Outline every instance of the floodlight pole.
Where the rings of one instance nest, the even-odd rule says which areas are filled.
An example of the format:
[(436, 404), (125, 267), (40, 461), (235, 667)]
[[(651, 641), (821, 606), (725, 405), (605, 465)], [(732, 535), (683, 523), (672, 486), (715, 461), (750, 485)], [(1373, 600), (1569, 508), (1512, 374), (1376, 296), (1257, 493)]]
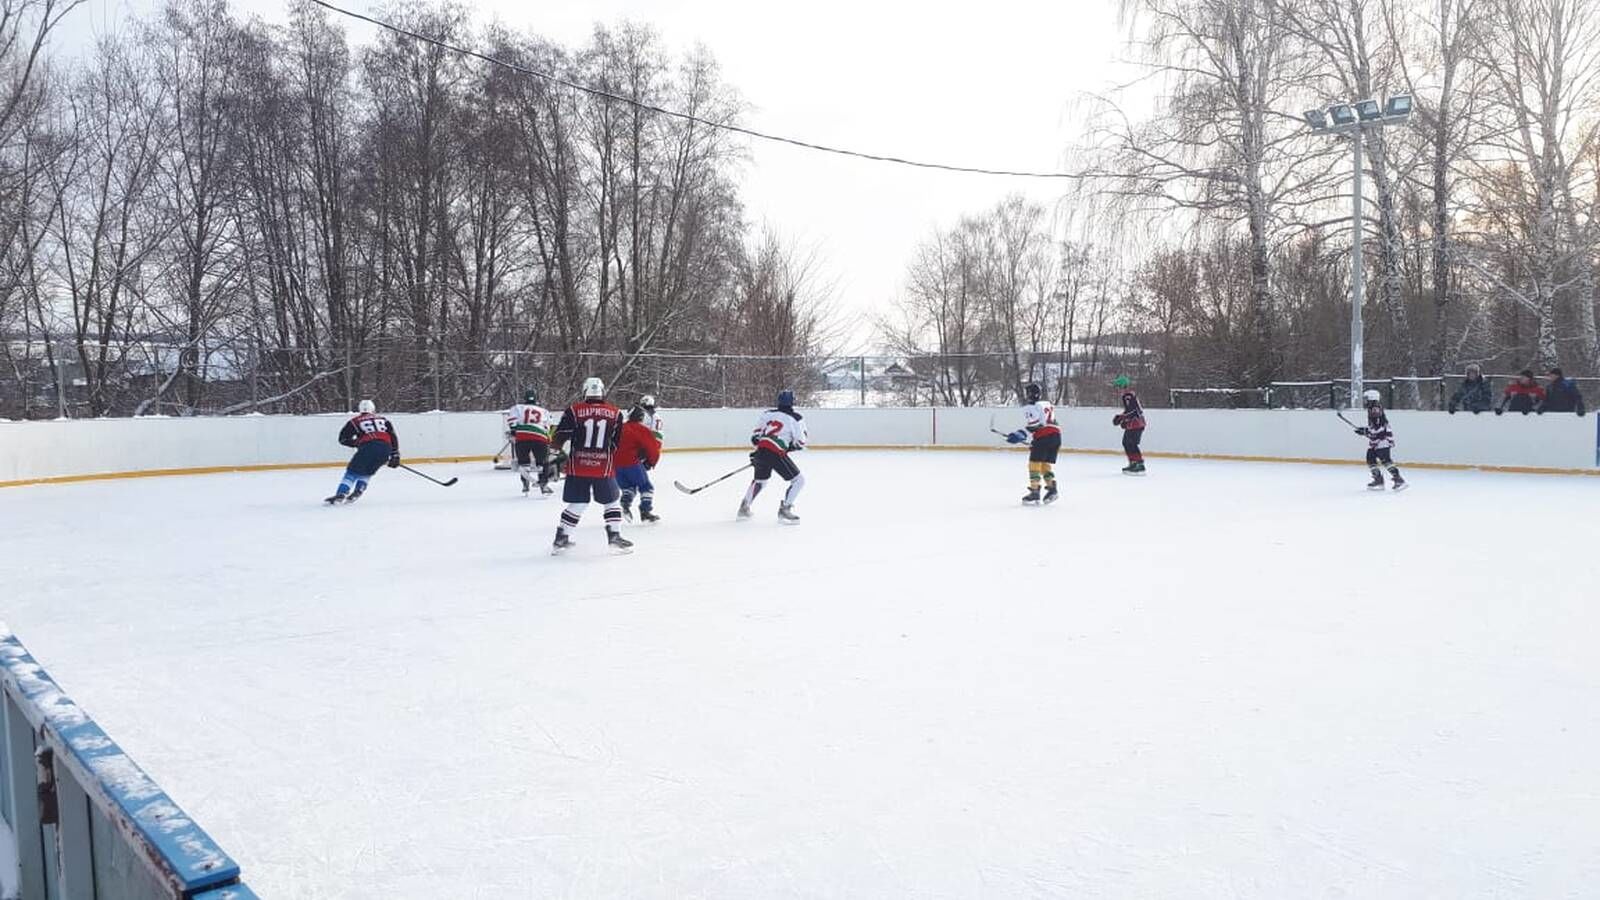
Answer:
[(1351, 131), (1351, 141), (1353, 152), (1352, 237), (1351, 265), (1350, 409), (1361, 409), (1364, 389), (1364, 338), (1363, 315), (1364, 292), (1363, 241), (1363, 193), (1364, 169), (1362, 138), (1364, 123), (1358, 121)]

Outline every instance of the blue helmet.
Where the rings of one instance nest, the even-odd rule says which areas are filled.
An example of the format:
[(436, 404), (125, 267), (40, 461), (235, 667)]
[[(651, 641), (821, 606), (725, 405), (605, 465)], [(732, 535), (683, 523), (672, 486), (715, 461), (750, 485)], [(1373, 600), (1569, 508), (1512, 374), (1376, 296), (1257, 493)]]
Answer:
[(777, 398), (777, 407), (780, 409), (792, 408), (795, 401), (795, 396), (792, 390), (784, 389), (779, 392)]

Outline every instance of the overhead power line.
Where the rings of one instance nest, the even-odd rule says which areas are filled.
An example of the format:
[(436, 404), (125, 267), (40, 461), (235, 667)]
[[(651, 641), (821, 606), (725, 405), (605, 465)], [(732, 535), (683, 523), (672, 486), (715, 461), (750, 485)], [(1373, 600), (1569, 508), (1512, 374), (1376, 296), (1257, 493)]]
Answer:
[(819, 152), (904, 166), (961, 173), (1037, 179), (1080, 179), (1086, 176), (1074, 173), (1026, 171), (945, 164), (853, 150), (760, 131), (737, 125), (709, 120), (695, 115), (650, 104), (534, 69), (399, 27), (391, 23), (320, 0), (311, 0), (315, 4), (338, 14), (363, 21), (397, 34), (442, 48), (451, 52), (471, 57), (535, 78), (611, 101), (623, 103), (648, 111), (760, 140), (788, 145)]

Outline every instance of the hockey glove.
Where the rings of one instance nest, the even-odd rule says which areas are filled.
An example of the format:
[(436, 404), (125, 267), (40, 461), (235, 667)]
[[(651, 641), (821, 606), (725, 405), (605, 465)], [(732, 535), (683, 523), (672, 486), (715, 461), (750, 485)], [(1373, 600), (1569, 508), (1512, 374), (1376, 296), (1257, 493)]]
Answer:
[(1006, 441), (1010, 444), (1020, 444), (1027, 442), (1027, 435), (1025, 431), (1020, 429), (1006, 435)]
[(1365, 427), (1358, 427), (1354, 429), (1354, 430), (1357, 435), (1362, 436), (1369, 436), (1369, 429)]
[(1119, 414), (1112, 416), (1112, 424), (1115, 426), (1121, 426), (1123, 422), (1123, 416)]
[(1453, 415), (1455, 414), (1457, 410), (1453, 405), (1447, 409), (1448, 414)]
[(388, 460), (387, 466), (390, 468), (396, 468), (400, 466), (401, 462), (401, 456), (397, 453), (392, 453)]
[(751, 465), (755, 465), (759, 454), (759, 450), (753, 450), (749, 455), (749, 460)]

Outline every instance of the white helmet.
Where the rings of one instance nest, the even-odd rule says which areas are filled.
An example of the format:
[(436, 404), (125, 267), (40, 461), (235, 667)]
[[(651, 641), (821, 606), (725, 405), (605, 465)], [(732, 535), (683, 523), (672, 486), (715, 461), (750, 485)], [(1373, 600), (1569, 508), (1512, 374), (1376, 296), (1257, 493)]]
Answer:
[(658, 404), (654, 395), (647, 394), (641, 397), (638, 405), (653, 412)]
[(1363, 392), (1363, 400), (1368, 403), (1375, 403), (1380, 402), (1381, 396), (1378, 390), (1374, 389), (1369, 389)]
[(359, 402), (358, 407), (358, 412), (364, 414), (372, 414), (376, 412), (376, 407), (373, 401), (369, 399), (364, 399)]
[(599, 399), (605, 397), (605, 387), (603, 381), (598, 377), (589, 377), (583, 382), (582, 391), (584, 399)]

